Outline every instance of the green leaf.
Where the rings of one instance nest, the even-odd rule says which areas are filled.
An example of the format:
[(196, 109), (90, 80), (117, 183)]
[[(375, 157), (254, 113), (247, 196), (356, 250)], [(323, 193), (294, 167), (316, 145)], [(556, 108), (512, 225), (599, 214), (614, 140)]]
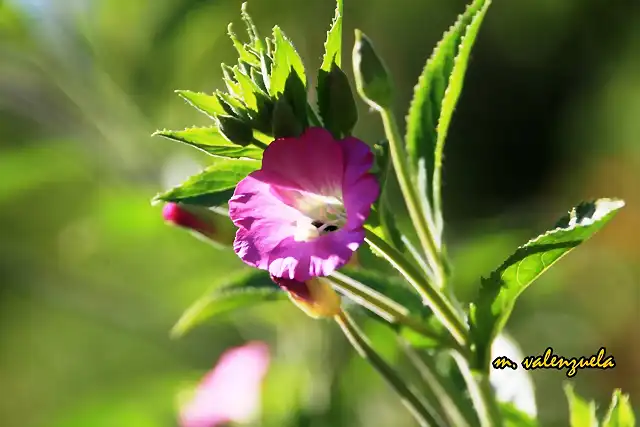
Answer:
[(184, 313), (172, 329), (171, 333), (172, 337), (180, 337), (195, 327), (216, 316), (240, 309), (250, 307), (262, 302), (287, 299), (287, 295), (276, 284), (272, 282), (267, 272), (256, 269), (251, 269), (231, 279), (228, 284), (209, 293), (198, 300), (190, 307)]
[(304, 66), (301, 59), (290, 40), (289, 40), (277, 25), (273, 30), (273, 35), (275, 43), (275, 50), (270, 79), (269, 92), (271, 96), (275, 97), (279, 94), (284, 92), (289, 75), (293, 71), (297, 74), (304, 87), (306, 87), (306, 78)]
[(256, 160), (234, 160), (220, 159), (200, 173), (189, 178), (183, 183), (164, 193), (158, 194), (153, 200), (154, 203), (163, 202), (176, 202), (206, 206), (218, 206), (227, 202), (233, 194), (234, 189), (238, 182), (244, 178), (250, 173), (260, 168), (261, 162)]
[(357, 109), (348, 79), (345, 73), (344, 73), (335, 62), (331, 66), (330, 71), (319, 70), (317, 91), (319, 112), (325, 127), (332, 133), (335, 138), (340, 139), (350, 135), (358, 119)]
[(527, 288), (530, 284), (562, 257), (587, 240), (613, 218), (617, 211), (624, 206), (624, 201), (613, 199), (600, 199), (593, 202), (583, 203), (572, 209), (567, 216), (563, 217), (553, 229), (523, 245), (486, 279), (482, 279), (482, 285), (475, 303), (471, 308), (471, 332), (477, 347), (479, 367), (488, 366), (490, 346), (495, 336), (502, 330), (510, 315), (517, 299)]
[(511, 403), (500, 403), (500, 411), (502, 414), (504, 422), (504, 427), (537, 427), (538, 425), (537, 421), (532, 417), (528, 414), (520, 410)]
[(238, 100), (242, 100), (243, 98), (242, 88), (235, 79), (234, 73), (233, 69), (229, 66), (223, 63), (221, 66), (223, 74), (223, 80), (225, 84), (230, 95), (238, 99)]
[(260, 67), (260, 62), (258, 58), (247, 50), (242, 42), (240, 42), (237, 36), (233, 31), (231, 22), (228, 26), (228, 34), (233, 44), (239, 55), (239, 59), (245, 62), (254, 67)]
[(200, 111), (212, 118), (214, 118), (219, 114), (226, 114), (225, 110), (219, 100), (216, 96), (203, 93), (194, 92), (186, 90), (177, 90), (178, 95), (187, 101), (191, 105)]
[(335, 63), (339, 69), (341, 66), (342, 40), (342, 27), (343, 5), (343, 0), (337, 0), (335, 15), (333, 19), (331, 27), (327, 34), (327, 38), (324, 46), (325, 48), (321, 69), (326, 72), (330, 72), (332, 68), (332, 64)]
[(371, 107), (377, 110), (392, 108), (393, 89), (390, 77), (386, 67), (375, 51), (371, 41), (359, 30), (355, 30), (355, 43), (353, 53), (353, 67), (357, 90), (362, 99)]
[(262, 90), (252, 81), (250, 77), (243, 73), (238, 67), (234, 67), (233, 70), (235, 78), (239, 84), (242, 95), (244, 102), (248, 108), (258, 112), (258, 108), (256, 94)]
[(221, 115), (229, 115), (237, 118), (241, 120), (246, 121), (250, 119), (244, 104), (240, 100), (235, 97), (228, 94), (220, 91), (216, 91), (216, 95), (224, 111)]
[(436, 225), (440, 233), (442, 232), (442, 220), (440, 196), (440, 180), (444, 145), (452, 115), (461, 90), (470, 52), (483, 19), (490, 4), (491, 0), (475, 0), (450, 29), (446, 32), (426, 64), (414, 91), (414, 96), (408, 114), (406, 140), (409, 157), (415, 178), (421, 169), (427, 169), (422, 173), (428, 182), (420, 184), (432, 193), (427, 195), (428, 200), (434, 210)]
[(244, 147), (231, 143), (220, 134), (217, 128), (213, 127), (195, 127), (177, 131), (175, 130), (158, 130), (152, 136), (158, 135), (166, 138), (184, 143), (197, 148), (215, 157), (230, 158), (246, 158), (259, 160), (262, 159), (263, 150), (254, 146), (248, 146)]
[(250, 45), (253, 49), (259, 53), (263, 52), (264, 46), (260, 38), (256, 27), (252, 19), (248, 13), (247, 10), (248, 7), (247, 2), (244, 2), (241, 7), (241, 15), (242, 19), (247, 27), (247, 31), (249, 35), (251, 41)]
[(613, 393), (612, 401), (607, 413), (602, 423), (602, 427), (635, 427), (635, 418), (632, 407), (629, 401), (629, 396), (623, 393), (617, 388)]
[(570, 427), (598, 427), (598, 421), (596, 415), (596, 406), (593, 401), (589, 402), (583, 399), (575, 393), (573, 385), (568, 382), (564, 387), (565, 393), (569, 403), (570, 423)]

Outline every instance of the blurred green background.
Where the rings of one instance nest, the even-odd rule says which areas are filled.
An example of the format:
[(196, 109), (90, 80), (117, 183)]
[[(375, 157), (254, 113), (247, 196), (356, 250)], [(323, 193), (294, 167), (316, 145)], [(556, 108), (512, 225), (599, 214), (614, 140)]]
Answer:
[[(185, 307), (243, 265), (232, 252), (215, 250), (179, 230), (163, 225), (159, 209), (148, 202), (156, 192), (180, 181), (206, 163), (208, 158), (186, 147), (149, 135), (158, 128), (180, 128), (208, 122), (206, 118), (180, 100), (172, 90), (212, 91), (222, 85), (219, 62), (236, 60), (225, 26), (232, 21), (240, 32), (240, 0), (0, 0), (0, 427), (138, 427), (175, 425), (175, 393), (207, 372), (224, 349), (251, 339), (267, 340), (274, 351), (274, 363), (267, 379), (262, 426), (409, 426), (413, 423), (392, 393), (352, 351), (332, 322), (311, 321), (286, 301), (236, 313), (198, 329), (176, 342), (167, 333)], [(455, 285), (464, 301), (472, 298), (480, 275), (487, 275), (518, 245), (541, 232), (580, 200), (603, 196), (624, 197), (628, 205), (609, 226), (540, 279), (521, 299), (507, 328), (527, 353), (540, 353), (549, 345), (562, 355), (590, 355), (604, 345), (618, 363), (613, 371), (581, 371), (574, 379), (578, 392), (607, 406), (612, 388), (621, 387), (640, 406), (640, 47), (640, 3), (635, 0), (495, 0), (480, 33), (448, 141), (444, 193), (450, 251), (455, 262)], [(432, 48), (465, 5), (462, 0), (345, 0), (345, 42), (349, 53), (355, 26), (369, 34), (397, 81), (397, 115), (403, 118), (413, 86)], [(248, 7), (263, 35), (276, 23), (293, 39), (309, 70), (319, 67), (326, 30), (333, 15), (334, 1), (252, 0)], [(533, 373), (542, 426), (567, 426), (567, 410), (561, 387), (563, 372), (537, 371)], [(382, 136), (379, 120), (361, 105), (357, 136), (374, 141)], [(367, 324), (371, 336), (384, 339), (385, 331)], [(381, 342), (383, 354), (395, 358), (392, 346)]]

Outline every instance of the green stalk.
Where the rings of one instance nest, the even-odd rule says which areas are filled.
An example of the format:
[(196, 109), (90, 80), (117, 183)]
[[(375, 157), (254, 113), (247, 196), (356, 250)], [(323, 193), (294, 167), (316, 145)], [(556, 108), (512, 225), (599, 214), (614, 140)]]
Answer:
[(307, 104), (307, 112), (309, 119), (310, 125), (318, 127), (322, 127), (322, 123), (320, 119), (313, 108), (310, 104)]
[(252, 141), (252, 144), (264, 150), (266, 149), (268, 145), (254, 137)]
[(379, 112), (381, 116), (389, 144), (391, 157), (401, 190), (405, 200), (412, 221), (415, 226), (419, 240), (427, 258), (427, 260), (434, 272), (437, 287), (442, 287), (445, 275), (442, 265), (438, 248), (436, 246), (434, 236), (432, 231), (434, 227), (430, 220), (430, 210), (426, 209), (425, 215), (422, 212), (420, 200), (416, 191), (415, 184), (410, 180), (409, 166), (407, 162), (407, 157), (403, 143), (403, 139), (400, 135), (396, 121), (390, 109), (386, 108), (380, 108)]
[(433, 340), (447, 348), (454, 348), (461, 352), (463, 351), (459, 344), (448, 336), (442, 336), (430, 330), (420, 321), (411, 316), (408, 309), (382, 294), (355, 280), (341, 273), (335, 272), (331, 275), (332, 285), (341, 292), (353, 300), (381, 317), (391, 323), (401, 325), (410, 329), (425, 337)]
[(407, 261), (403, 255), (374, 233), (366, 228), (366, 238), (367, 242), (381, 253), (407, 280), (416, 290), (422, 298), (424, 304), (429, 306), (437, 318), (447, 329), (462, 348), (466, 348), (467, 340), (467, 331), (466, 327), (451, 305), (444, 297), (442, 293), (425, 280), (423, 275), (416, 271), (412, 265)]
[(471, 369), (467, 358), (460, 354), (453, 352), (452, 354), (464, 378), (468, 388), (469, 393), (480, 421), (480, 427), (503, 427), (502, 417), (494, 394), (489, 381), (489, 375), (486, 373), (474, 373)]
[(430, 356), (425, 354), (421, 355), (403, 339), (399, 338), (400, 345), (408, 359), (414, 366), (422, 378), (429, 389), (432, 399), (437, 402), (440, 411), (447, 420), (450, 426), (463, 427), (469, 427), (478, 421), (469, 419), (469, 413), (463, 410), (463, 403), (459, 391), (454, 389), (449, 381), (448, 382), (439, 375), (434, 361)]
[(343, 310), (335, 316), (335, 320), (341, 328), (347, 338), (358, 353), (389, 383), (400, 396), (402, 401), (414, 417), (421, 427), (440, 426), (446, 426), (436, 412), (404, 382), (393, 368), (387, 364), (384, 360), (371, 346), (366, 338), (362, 334), (349, 316)]

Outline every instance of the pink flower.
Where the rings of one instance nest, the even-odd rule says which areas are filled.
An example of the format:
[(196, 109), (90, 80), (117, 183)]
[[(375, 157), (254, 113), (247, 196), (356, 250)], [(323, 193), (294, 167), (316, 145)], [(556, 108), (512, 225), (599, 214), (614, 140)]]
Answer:
[(231, 349), (223, 354), (214, 369), (207, 374), (197, 388), (194, 398), (180, 411), (180, 427), (214, 427), (230, 422), (248, 422), (259, 408), (260, 402), (261, 383), (269, 365), (269, 352), (266, 344), (259, 342), (252, 342), (243, 346)]
[(315, 276), (326, 276), (349, 261), (353, 253), (363, 243), (365, 234), (363, 225), (379, 192), (379, 186), (374, 176), (369, 172), (374, 160), (373, 153), (364, 142), (351, 137), (335, 141), (329, 132), (321, 128), (309, 128), (300, 138), (283, 138), (272, 142), (265, 151), (261, 168), (240, 181), (229, 203), (229, 215), (238, 228), (233, 249), (246, 264), (268, 271), (274, 277), (294, 279), (303, 282)]

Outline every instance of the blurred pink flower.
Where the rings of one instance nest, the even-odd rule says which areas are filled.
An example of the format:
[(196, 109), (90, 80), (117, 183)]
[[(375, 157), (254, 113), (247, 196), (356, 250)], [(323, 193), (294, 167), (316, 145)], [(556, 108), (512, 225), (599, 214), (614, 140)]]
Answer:
[(267, 345), (261, 342), (251, 342), (245, 345), (228, 350), (223, 354), (215, 367), (203, 379), (197, 388), (194, 397), (182, 409), (180, 415), (180, 427), (215, 427), (230, 422), (247, 422), (259, 411), (262, 380), (266, 373), (269, 363), (269, 351)]

